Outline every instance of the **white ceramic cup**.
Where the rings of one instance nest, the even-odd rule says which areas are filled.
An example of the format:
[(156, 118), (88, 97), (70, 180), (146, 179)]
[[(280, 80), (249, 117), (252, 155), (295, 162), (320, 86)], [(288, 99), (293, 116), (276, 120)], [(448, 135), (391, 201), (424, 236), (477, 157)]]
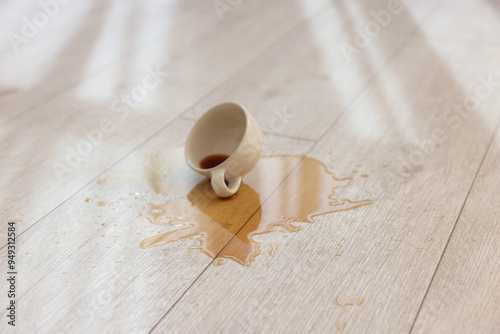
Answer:
[[(252, 170), (257, 163), (262, 149), (262, 134), (254, 117), (239, 104), (227, 102), (216, 106), (205, 113), (195, 124), (188, 137), (185, 148), (185, 155), (188, 165), (195, 171), (210, 178), (212, 187), (217, 195), (224, 198), (234, 195), (238, 190), (243, 176)], [(230, 156), (224, 161), (213, 168), (202, 168), (199, 163), (206, 157), (220, 154)]]

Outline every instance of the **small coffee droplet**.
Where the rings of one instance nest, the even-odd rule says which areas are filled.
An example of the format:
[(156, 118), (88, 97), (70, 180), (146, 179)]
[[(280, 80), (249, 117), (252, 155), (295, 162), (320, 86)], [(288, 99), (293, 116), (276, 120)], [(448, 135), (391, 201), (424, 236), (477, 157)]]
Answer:
[(225, 161), (230, 156), (223, 154), (216, 154), (205, 157), (201, 160), (199, 164), (201, 169), (208, 169), (213, 168), (219, 165)]
[(349, 305), (358, 306), (364, 303), (364, 301), (363, 297), (353, 297), (345, 296), (341, 296), (336, 298), (336, 301), (339, 306), (347, 306)]

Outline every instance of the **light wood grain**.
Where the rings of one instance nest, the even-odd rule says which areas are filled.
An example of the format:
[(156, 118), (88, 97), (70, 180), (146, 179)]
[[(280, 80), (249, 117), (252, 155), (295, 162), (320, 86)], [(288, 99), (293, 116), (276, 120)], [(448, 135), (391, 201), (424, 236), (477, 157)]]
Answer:
[[(157, 235), (175, 227), (153, 225), (141, 215), (147, 203), (163, 203), (173, 196), (183, 197), (204, 178), (190, 170), (184, 161), (183, 143), (193, 122), (178, 120), (165, 129), (156, 137), (58, 208), (19, 238), (18, 247), (23, 252), (19, 271), (31, 273), (20, 277), (22, 290), (19, 313), (31, 314), (23, 320), (23, 330), (38, 332), (50, 327), (59, 332), (89, 332), (118, 331), (147, 332), (188, 288), (204, 268), (213, 260), (199, 251), (187, 247), (195, 245), (193, 239), (160, 247), (144, 250), (139, 247), (142, 240), (150, 236)], [(274, 137), (271, 142), (266, 141), (264, 155), (271, 152), (282, 153), (302, 154), (310, 149), (312, 143), (284, 138)], [(44, 307), (45, 303), (61, 305), (57, 313)], [(116, 314), (136, 314), (125, 319)], [(143, 311), (136, 313), (137, 303), (142, 305)], [(157, 173), (152, 184), (151, 172)], [(102, 206), (98, 205), (102, 201), (107, 202)], [(35, 272), (28, 268), (39, 268)], [(1, 296), (4, 304), (6, 296)], [(1, 268), (6, 269), (4, 261)], [(87, 197), (93, 201), (86, 202)]]
[[(42, 106), (39, 111), (22, 115), (4, 128), (6, 140), (0, 144), (3, 153), (2, 162), (9, 166), (1, 176), (2, 196), (1, 213), (11, 219), (24, 220), (19, 225), (19, 232), (23, 231), (114, 164), (205, 95), (275, 43), (277, 39), (304, 19), (302, 11), (290, 6), (284, 11), (279, 12), (285, 24), (276, 25), (275, 13), (281, 4), (275, 1), (268, 3), (255, 3), (247, 5), (247, 11), (237, 12), (223, 25), (215, 13), (207, 14), (202, 20), (193, 22), (181, 35), (176, 31), (170, 33), (169, 37), (120, 61)], [(127, 116), (112, 111), (114, 100), (124, 94), (129, 94), (148, 74), (146, 66), (157, 67), (169, 73), (147, 99), (131, 109)], [(97, 129), (104, 118), (110, 118), (114, 126), (113, 132), (105, 135), (101, 144), (93, 147), (91, 152), (82, 162), (60, 177), (54, 170), (54, 162), (64, 163), (70, 146), (73, 150), (86, 139), (85, 133)], [(241, 43), (232, 43), (237, 38)]]
[[(402, 1), (402, 10), (348, 62), (340, 50), (341, 42), (353, 43), (356, 31), (375, 19), (372, 13), (388, 9), (389, 0), (243, 1), (220, 20), (211, 2), (192, 1), (101, 1), (68, 4), (18, 56), (14, 54), (5, 39), (0, 42), (1, 204), (3, 218), (18, 221), (18, 325), (14, 330), (6, 325), (6, 309), (1, 310), (0, 332), (39, 333), (282, 333), (362, 333), (495, 332), (498, 326), (499, 277), (498, 268), (498, 170), (500, 105), (500, 47), (494, 31), (499, 23), (495, 1)], [(324, 163), (335, 176), (353, 178), (350, 186), (336, 190), (336, 196), (357, 201), (372, 199), (374, 205), (316, 216), (312, 223), (295, 223), (303, 230), (277, 228), (271, 233), (252, 236), (261, 252), (249, 261), (215, 260), (196, 249), (197, 241), (189, 239), (141, 250), (140, 241), (180, 227), (153, 224), (143, 215), (148, 203), (160, 204), (187, 196), (203, 179), (184, 164), (183, 145), (194, 120), (214, 104), (229, 100), (240, 102), (256, 116), (264, 133), (264, 155), (305, 154)], [(64, 160), (68, 146), (75, 147), (110, 114), (113, 101), (143, 82), (147, 66), (159, 66), (169, 74), (125, 119), (113, 118), (115, 130), (61, 180), (53, 171), (52, 162)], [(269, 170), (270, 180), (261, 204), (250, 204), (265, 214), (288, 204), (297, 185), (286, 166)], [(39, 5), (35, 1), (20, 4), (10, 1), (0, 4), (1, 32), (16, 28), (23, 15), (32, 15)], [(478, 94), (482, 95), (478, 108), (469, 115), (450, 114), (455, 106)], [(421, 142), (432, 137), (441, 128), (447, 138), (418, 156)], [(3, 227), (0, 269), (6, 273), (5, 231)], [(221, 237), (216, 250), (230, 250), (235, 244)], [(0, 283), (0, 305), (7, 305), (6, 282)], [(422, 161), (403, 166), (413, 155)], [(259, 177), (248, 175), (257, 190)]]
[(441, 260), (412, 331), (416, 333), (495, 333), (500, 327), (500, 313), (498, 306), (500, 299), (500, 251), (498, 245), (500, 238), (500, 229), (497, 222), (500, 216), (499, 207), (500, 195), (499, 191), (500, 187), (498, 176), (500, 171), (500, 135), (497, 131), (496, 137), (492, 144), (484, 162), (476, 177), (476, 181), (474, 185)]
[[(15, 51), (5, 38), (0, 67), (0, 87), (5, 87), (0, 96), (0, 106), (3, 110), (0, 120), (0, 124), (4, 124), (24, 113), (35, 112), (44, 104), (61, 94), (73, 85), (103, 70), (108, 66), (152, 43), (167, 39), (185, 26), (193, 26), (197, 22), (203, 22), (207, 25), (217, 24), (218, 20), (211, 15), (209, 3), (202, 6), (194, 6), (187, 4), (180, 6), (175, 1), (168, 1), (160, 4), (149, 1), (140, 2), (87, 1), (89, 2), (72, 2), (62, 6), (46, 26), (40, 28), (38, 33), (25, 44), (19, 45), (19, 51)], [(12, 20), (5, 30), (5, 34), (10, 31), (21, 35), (24, 17), (31, 20), (33, 15), (42, 9), (34, 0), (29, 9), (23, 12), (10, 14)]]
[(471, 46), (485, 43), (493, 45), (500, 45), (500, 36), (492, 32), (500, 28), (500, 23), (498, 17), (500, 14), (500, 5), (498, 1), (490, 0), (481, 0), (472, 2), (461, 0), (457, 1), (444, 1), (439, 4), (431, 17), (422, 28), (423, 32), (427, 35), (449, 40), (460, 41)]
[[(210, 331), (232, 332), (240, 329), (244, 332), (335, 332), (337, 320), (347, 322), (345, 331), (356, 333), (396, 333), (409, 331), (446, 245), (500, 117), (495, 105), (500, 101), (499, 93), (482, 102), (477, 112), (461, 123), (459, 129), (446, 129), (448, 139), (440, 144), (432, 154), (427, 155), (419, 166), (412, 167), (410, 178), (399, 176), (399, 156), (406, 157), (415, 149), (414, 141), (425, 139), (438, 127), (446, 127), (445, 116), (453, 104), (460, 103), (475, 90), (480, 76), (495, 73), (497, 69), (491, 65), (491, 54), (498, 54), (498, 49), (483, 47), (479, 53), (460, 44), (429, 40), (417, 33), (378, 77), (376, 81), (363, 95), (324, 135), (309, 154), (325, 162), (338, 176), (355, 175), (353, 186), (339, 192), (351, 197), (372, 198), (374, 205), (343, 213), (317, 217), (317, 223), (285, 238), (279, 234), (264, 236), (267, 242), (278, 245), (278, 256), (261, 256), (250, 270), (230, 263), (224, 266), (208, 268), (196, 283), (165, 317), (154, 332), (190, 332), (202, 327)], [(361, 306), (341, 307), (334, 302), (339, 297), (363, 297), (365, 302)], [(467, 63), (467, 74), (462, 70)], [(478, 53), (485, 59), (479, 60)]]
[[(393, 22), (397, 29), (384, 29), (367, 48), (354, 55), (348, 60), (340, 50), (339, 46), (343, 43), (354, 44), (355, 32), (354, 28), (365, 18), (365, 12), (360, 12), (340, 1), (335, 1), (312, 22), (288, 37), (282, 46), (275, 48), (269, 53), (224, 84), (222, 88), (210, 94), (185, 115), (194, 119), (202, 115), (204, 111), (223, 97), (230, 100), (239, 101), (252, 110), (258, 121), (263, 125), (264, 131), (313, 140), (317, 140), (329, 126), (362, 91), (381, 67), (408, 36), (413, 25), (409, 22), (401, 20)], [(284, 124), (273, 126), (273, 118), (284, 119)], [(272, 106), (284, 106), (279, 110), (273, 110)], [(378, 0), (378, 4), (382, 10), (385, 4)], [(398, 18), (403, 18), (409, 14), (401, 13)], [(307, 110), (308, 118), (300, 117)], [(399, 30), (402, 25), (405, 29)]]

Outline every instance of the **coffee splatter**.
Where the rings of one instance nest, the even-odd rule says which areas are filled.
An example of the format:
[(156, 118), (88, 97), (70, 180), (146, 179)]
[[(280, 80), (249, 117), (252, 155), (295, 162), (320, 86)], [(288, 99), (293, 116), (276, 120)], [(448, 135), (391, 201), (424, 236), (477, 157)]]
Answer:
[[(230, 199), (221, 199), (213, 191), (208, 180), (201, 181), (187, 194), (185, 199), (175, 199), (160, 205), (148, 204), (143, 215), (155, 224), (183, 226), (183, 228), (168, 232), (143, 240), (140, 247), (145, 248), (198, 236), (200, 250), (212, 258), (228, 258), (247, 266), (260, 254), (260, 244), (252, 239), (257, 235), (272, 232), (274, 227), (281, 227), (289, 232), (299, 232), (303, 227), (293, 224), (297, 222), (313, 223), (316, 216), (348, 210), (371, 204), (371, 200), (355, 202), (345, 199), (335, 198), (334, 189), (349, 185), (352, 179), (337, 179), (329, 172), (324, 164), (313, 158), (302, 156), (273, 156), (261, 158), (255, 169), (246, 176), (236, 196)], [(155, 191), (159, 190), (157, 179), (151, 179)], [(161, 217), (166, 218), (159, 223)]]

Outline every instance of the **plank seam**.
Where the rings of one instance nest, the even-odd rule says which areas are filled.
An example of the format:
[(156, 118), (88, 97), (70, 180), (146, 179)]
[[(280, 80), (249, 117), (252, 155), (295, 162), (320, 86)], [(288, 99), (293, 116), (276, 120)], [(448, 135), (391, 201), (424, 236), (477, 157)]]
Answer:
[(410, 334), (413, 330), (416, 322), (419, 316), (435, 278), (445, 254), (449, 244), (453, 236), (464, 209), (467, 204), (469, 197), (476, 182), (478, 176), (481, 170), (491, 148), (497, 133), (500, 127), (500, 121), (496, 124), (496, 128), (487, 146), (477, 170), (468, 191), (461, 208), (451, 231), (447, 241), (435, 268), (434, 272), (428, 285), (419, 307), (415, 317), (410, 328), (409, 332)]

